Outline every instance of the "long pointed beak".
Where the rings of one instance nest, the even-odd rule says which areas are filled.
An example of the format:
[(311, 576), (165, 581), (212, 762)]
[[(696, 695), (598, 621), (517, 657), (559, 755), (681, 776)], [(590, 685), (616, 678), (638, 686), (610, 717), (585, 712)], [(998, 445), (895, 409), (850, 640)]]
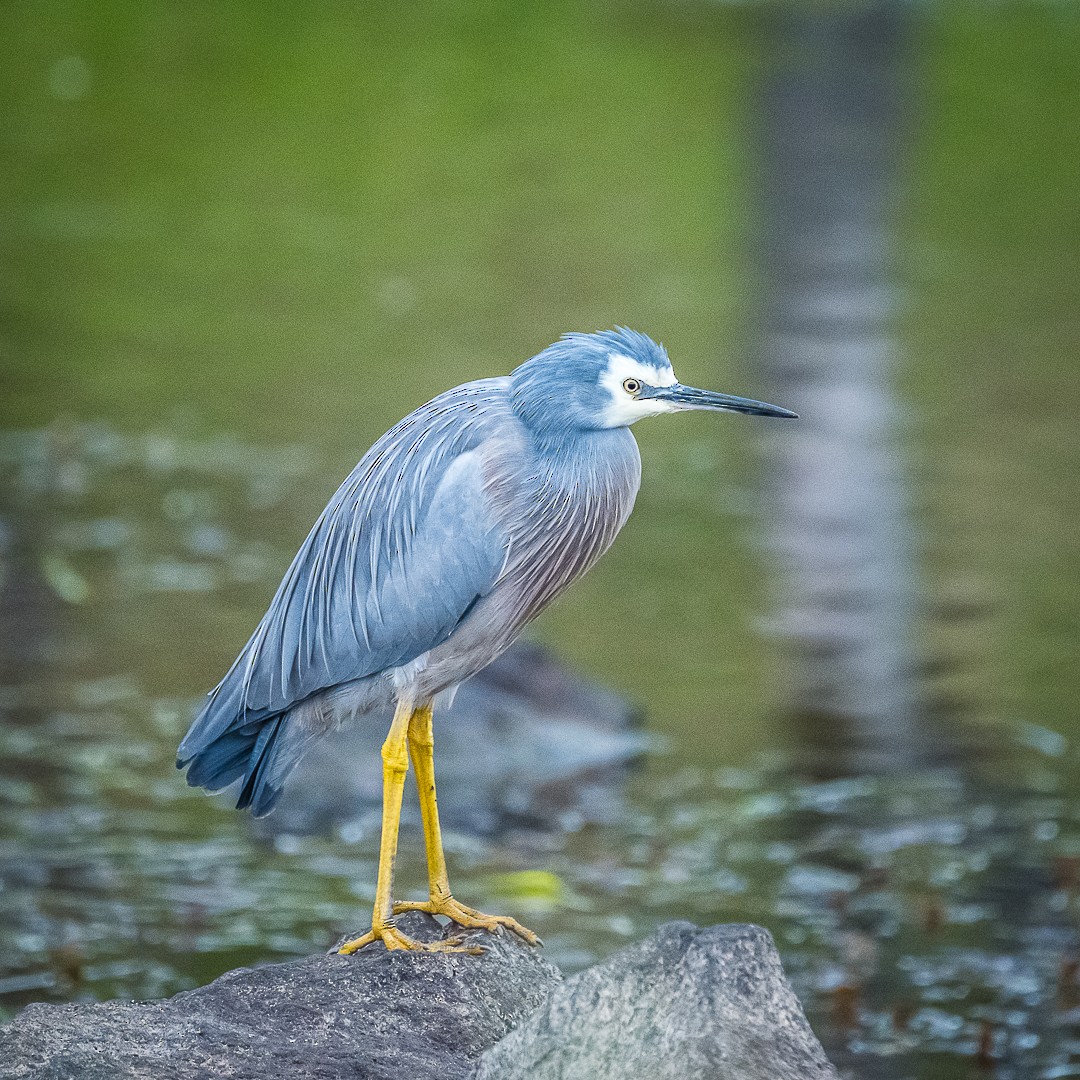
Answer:
[(695, 388), (676, 383), (665, 387), (649, 387), (642, 396), (670, 403), (678, 410), (715, 410), (783, 418), (798, 418), (798, 414), (784, 408), (759, 401)]

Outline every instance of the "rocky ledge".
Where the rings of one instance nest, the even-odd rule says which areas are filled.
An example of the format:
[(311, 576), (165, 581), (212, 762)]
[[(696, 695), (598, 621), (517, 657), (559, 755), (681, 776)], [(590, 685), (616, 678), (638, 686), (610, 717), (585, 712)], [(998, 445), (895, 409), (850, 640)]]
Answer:
[[(770, 935), (756, 926), (723, 925), (702, 929), (680, 922), (663, 925), (652, 937), (627, 948), (594, 967), (565, 979), (541, 954), (506, 934), (468, 933), (487, 949), (482, 956), (390, 953), (378, 945), (350, 957), (329, 955), (229, 972), (207, 986), (160, 1001), (30, 1006), (0, 1031), (0, 1078), (193, 1080), (302, 1078), (368, 1080), (665, 1080), (825, 1080), (836, 1077), (787, 982)], [(444, 931), (433, 919), (412, 914), (400, 920), (412, 935), (431, 941)]]

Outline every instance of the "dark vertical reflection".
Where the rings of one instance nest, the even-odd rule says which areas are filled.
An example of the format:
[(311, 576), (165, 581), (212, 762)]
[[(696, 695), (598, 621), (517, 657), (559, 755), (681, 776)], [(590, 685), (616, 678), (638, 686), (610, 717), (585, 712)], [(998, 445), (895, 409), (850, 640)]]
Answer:
[(851, 760), (830, 759), (840, 770), (892, 763), (917, 749), (912, 625), (915, 587), (911, 530), (894, 379), (898, 353), (890, 331), (897, 293), (890, 275), (891, 236), (907, 116), (908, 16), (901, 6), (883, 2), (843, 11), (778, 11), (769, 18), (768, 58), (755, 125), (760, 164), (763, 225), (760, 240), (763, 291), (759, 354), (774, 399), (795, 406), (803, 417), (797, 424), (761, 429), (767, 444), (767, 541), (776, 554), (775, 629), (788, 644), (787, 707), (805, 722), (798, 739), (813, 748), (847, 746)]

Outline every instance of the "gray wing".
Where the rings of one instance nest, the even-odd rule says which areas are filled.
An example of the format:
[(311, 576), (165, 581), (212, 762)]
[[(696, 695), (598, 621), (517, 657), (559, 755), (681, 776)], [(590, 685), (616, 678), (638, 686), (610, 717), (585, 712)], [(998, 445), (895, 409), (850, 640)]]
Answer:
[[(405, 418), (371, 448), (330, 501), (292, 563), (260, 625), (220, 685), (213, 692), (179, 749), (181, 764), (189, 761), (226, 733), (279, 714), (317, 692), (403, 664), (444, 642), (473, 605), (493, 588), (505, 563), (508, 539), (490, 510), (483, 475), (485, 447), (506, 396), (500, 380), (481, 380), (447, 392)], [(189, 782), (221, 787), (243, 773), (235, 767), (229, 778), (208, 759), (204, 777), (189, 775)]]

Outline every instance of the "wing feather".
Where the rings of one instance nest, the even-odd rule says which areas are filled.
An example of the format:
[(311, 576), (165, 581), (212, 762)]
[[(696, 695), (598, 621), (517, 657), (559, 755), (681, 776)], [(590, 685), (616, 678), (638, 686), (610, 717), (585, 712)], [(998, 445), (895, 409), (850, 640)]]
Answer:
[(493, 588), (505, 563), (509, 539), (490, 507), (484, 468), (500, 442), (500, 425), (506, 413), (504, 380), (484, 380), (455, 388), (421, 407), (381, 438), (362, 459), (325, 508), (286, 573), (263, 619), (224, 679), (213, 692), (180, 748), (180, 758), (189, 758), (225, 732), (280, 713), (323, 690), (405, 664), (445, 641), (472, 606)]

